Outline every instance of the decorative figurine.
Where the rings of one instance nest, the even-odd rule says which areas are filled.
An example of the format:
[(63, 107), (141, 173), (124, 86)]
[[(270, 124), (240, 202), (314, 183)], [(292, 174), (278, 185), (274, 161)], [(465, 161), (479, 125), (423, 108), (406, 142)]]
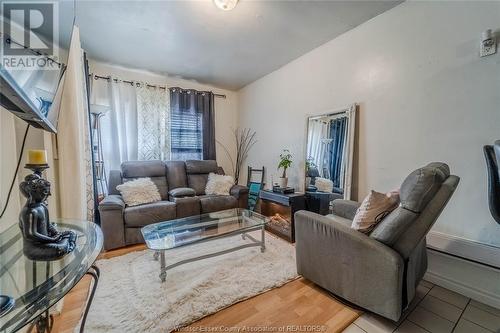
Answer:
[(20, 185), (20, 191), (28, 200), (21, 211), (19, 219), (19, 224), (23, 237), (23, 252), (30, 260), (45, 260), (45, 261), (58, 259), (74, 250), (76, 243), (76, 233), (72, 231), (67, 231), (59, 232), (54, 224), (50, 222), (46, 200), (50, 194), (50, 182), (42, 178), (42, 171), (49, 166), (46, 164), (27, 164), (26, 168), (33, 170), (33, 174), (26, 176), (24, 181)]

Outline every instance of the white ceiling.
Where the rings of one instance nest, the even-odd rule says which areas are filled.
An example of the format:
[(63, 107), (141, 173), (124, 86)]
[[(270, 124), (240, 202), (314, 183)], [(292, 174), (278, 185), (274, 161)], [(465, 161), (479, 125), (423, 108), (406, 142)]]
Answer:
[[(232, 90), (236, 90), (275, 70), (305, 53), (395, 6), (403, 1), (263, 1), (241, 0), (234, 10), (225, 12), (216, 8), (211, 0), (199, 1), (78, 1), (76, 5), (76, 21), (80, 28), (82, 43), (90, 58), (129, 67), (149, 70), (196, 80)], [(62, 44), (68, 44), (69, 29), (62, 29), (71, 25), (73, 14), (73, 1), (61, 1), (60, 6)]]

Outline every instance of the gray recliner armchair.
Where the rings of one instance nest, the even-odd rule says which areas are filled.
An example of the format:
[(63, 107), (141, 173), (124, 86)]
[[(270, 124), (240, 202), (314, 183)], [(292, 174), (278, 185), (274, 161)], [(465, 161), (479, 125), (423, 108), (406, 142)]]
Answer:
[(298, 273), (322, 287), (350, 302), (389, 319), (397, 321), (414, 297), (416, 288), (427, 269), (426, 235), (444, 208), (459, 183), (459, 177), (450, 174), (449, 167), (443, 163), (431, 163), (412, 172), (403, 182), (400, 189), (401, 204), (379, 223), (370, 234), (364, 234), (349, 227), (360, 204), (347, 200), (334, 200), (333, 205), (333, 215), (323, 216), (302, 210), (295, 214), (296, 242), (296, 256)]

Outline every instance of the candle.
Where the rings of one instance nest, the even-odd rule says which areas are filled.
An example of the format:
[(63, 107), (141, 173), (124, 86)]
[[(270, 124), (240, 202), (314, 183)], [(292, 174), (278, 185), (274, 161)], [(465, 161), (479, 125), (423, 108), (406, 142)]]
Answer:
[(47, 154), (46, 150), (28, 150), (28, 164), (37, 165), (43, 164), (47, 164)]

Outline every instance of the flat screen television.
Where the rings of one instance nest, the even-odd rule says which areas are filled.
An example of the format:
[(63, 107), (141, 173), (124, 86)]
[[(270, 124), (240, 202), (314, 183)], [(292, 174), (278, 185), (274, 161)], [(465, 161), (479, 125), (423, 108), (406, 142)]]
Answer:
[[(23, 69), (16, 68), (12, 69), (0, 66), (0, 105), (34, 127), (41, 128), (50, 132), (56, 133), (59, 103), (55, 103), (55, 99), (58, 95), (58, 90), (62, 84), (60, 84), (64, 71), (64, 66), (57, 66), (56, 69), (35, 69), (31, 68)], [(6, 43), (6, 39), (2, 37), (2, 43)]]

